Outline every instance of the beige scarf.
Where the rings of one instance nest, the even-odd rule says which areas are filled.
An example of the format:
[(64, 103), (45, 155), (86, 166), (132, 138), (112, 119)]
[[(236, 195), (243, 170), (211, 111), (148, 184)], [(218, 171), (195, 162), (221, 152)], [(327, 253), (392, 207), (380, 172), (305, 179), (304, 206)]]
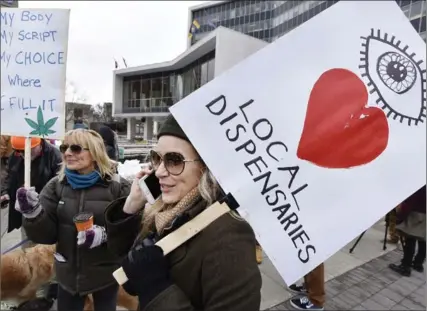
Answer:
[(165, 204), (160, 200), (150, 208), (144, 210), (144, 217), (143, 215), (145, 229), (151, 228), (153, 224), (158, 234), (162, 234), (165, 229), (169, 229), (172, 222), (176, 216), (186, 211), (194, 205), (200, 198), (200, 194), (197, 187), (188, 192), (177, 204)]

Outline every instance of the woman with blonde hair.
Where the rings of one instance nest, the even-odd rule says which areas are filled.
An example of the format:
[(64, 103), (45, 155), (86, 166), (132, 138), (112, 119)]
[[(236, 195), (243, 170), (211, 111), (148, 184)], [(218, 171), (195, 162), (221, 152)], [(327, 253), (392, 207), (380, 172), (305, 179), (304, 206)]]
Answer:
[(17, 192), (17, 202), (15, 208), (24, 216), (23, 225), (29, 239), (38, 244), (56, 244), (55, 265), (58, 288), (58, 311), (82, 311), (84, 307), (85, 296), (89, 294), (93, 295), (95, 311), (115, 311), (118, 286), (112, 276), (112, 272), (120, 266), (120, 259), (107, 249), (104, 212), (109, 203), (119, 198), (128, 196), (130, 189), (129, 183), (114, 173), (101, 136), (93, 130), (77, 129), (68, 132), (62, 144), (59, 149), (63, 155), (63, 163), (58, 175), (49, 181), (39, 195), (34, 189), (19, 188)]
[(233, 212), (224, 215), (215, 221), (197, 235), (165, 257), (161, 248), (153, 244), (196, 216), (208, 206), (221, 198), (218, 184), (174, 118), (169, 116), (158, 133), (158, 145), (150, 153), (150, 160), (154, 173), (160, 182), (162, 195), (154, 205), (144, 208), (147, 201), (139, 187), (139, 179), (153, 171), (149, 169), (143, 170), (134, 181), (128, 198), (121, 198), (111, 204), (106, 210), (107, 243), (112, 251), (120, 257), (128, 254), (122, 263), (123, 268), (129, 280), (123, 287), (129, 294), (139, 297), (139, 310), (158, 311), (198, 310), (221, 311), (260, 311), (260, 301), (261, 278), (255, 256), (255, 235), (249, 224)]

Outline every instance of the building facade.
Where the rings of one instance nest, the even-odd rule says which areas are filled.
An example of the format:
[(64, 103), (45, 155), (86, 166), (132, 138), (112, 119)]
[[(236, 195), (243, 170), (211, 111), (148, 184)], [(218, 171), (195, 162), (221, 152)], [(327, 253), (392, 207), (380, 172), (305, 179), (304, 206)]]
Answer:
[(171, 61), (149, 65), (119, 69), (113, 72), (114, 87), (113, 92), (113, 117), (127, 118), (127, 139), (133, 139), (138, 136), (142, 136), (146, 140), (151, 140), (155, 135), (160, 124), (169, 113), (169, 107), (196, 90), (232, 66), (268, 44), (267, 42), (257, 39), (223, 27), (218, 27), (186, 51)]
[[(247, 0), (245, 1), (214, 1), (195, 6), (189, 9), (189, 27), (195, 19), (200, 26), (188, 40), (188, 46), (193, 45), (220, 25), (248, 35), (271, 43), (280, 37), (328, 8), (338, 2), (337, 0), (317, 1), (277, 1)], [(427, 3), (423, 0), (395, 0), (399, 5), (414, 27), (424, 40), (426, 40), (426, 9)]]
[(18, 0), (1, 0), (0, 3), (0, 7), (17, 8), (18, 8)]

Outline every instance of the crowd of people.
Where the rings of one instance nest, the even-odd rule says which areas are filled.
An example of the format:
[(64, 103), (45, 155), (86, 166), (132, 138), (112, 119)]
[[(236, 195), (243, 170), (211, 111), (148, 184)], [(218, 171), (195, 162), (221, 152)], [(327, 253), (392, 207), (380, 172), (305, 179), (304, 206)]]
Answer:
[[(117, 134), (105, 125), (94, 130), (77, 121), (74, 129), (67, 133), (58, 148), (45, 139), (31, 138), (31, 188), (24, 187), (24, 164), (25, 138), (1, 136), (1, 205), (9, 208), (9, 231), (20, 229), (24, 240), (39, 244), (56, 244), (55, 261), (58, 311), (83, 311), (85, 295), (92, 294), (96, 311), (116, 310), (118, 285), (111, 274), (122, 265), (129, 280), (122, 286), (129, 294), (138, 297), (140, 310), (208, 310), (259, 311), (261, 299), (261, 276), (258, 264), (262, 262), (262, 251), (249, 224), (234, 211), (222, 216), (204, 230), (166, 256), (155, 243), (198, 215), (207, 207), (224, 196), (216, 180), (174, 118), (169, 116), (158, 132), (158, 143), (151, 152), (149, 168), (144, 168), (131, 183), (117, 175)], [(391, 264), (390, 269), (409, 277), (412, 269), (422, 272), (425, 259), (426, 186), (396, 207), (390, 220), (391, 243), (396, 240), (394, 234), (399, 234), (404, 242), (404, 255), (401, 264)], [(289, 290), (299, 295), (291, 300), (291, 305), (298, 310), (323, 310), (325, 301), (325, 271), (322, 263), (304, 277), (304, 283), (290, 285)], [(153, 173), (159, 179), (163, 196), (153, 205), (149, 204), (139, 186), (140, 178)], [(76, 229), (76, 216), (84, 213), (92, 221), (92, 225), (81, 230)], [(419, 250), (415, 256), (416, 244)]]

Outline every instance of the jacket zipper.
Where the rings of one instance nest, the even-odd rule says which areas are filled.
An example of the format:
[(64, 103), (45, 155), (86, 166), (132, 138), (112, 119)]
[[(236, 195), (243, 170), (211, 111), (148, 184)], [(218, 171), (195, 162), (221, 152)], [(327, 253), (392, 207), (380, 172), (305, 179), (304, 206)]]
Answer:
[[(76, 287), (76, 291), (79, 295), (80, 291), (79, 289), (80, 275), (80, 262), (81, 262), (79, 246), (77, 244), (76, 248), (77, 260), (77, 268)], [(85, 194), (84, 190), (81, 190), (80, 198), (79, 200), (79, 204), (78, 213), (83, 212), (84, 208), (84, 194)]]

